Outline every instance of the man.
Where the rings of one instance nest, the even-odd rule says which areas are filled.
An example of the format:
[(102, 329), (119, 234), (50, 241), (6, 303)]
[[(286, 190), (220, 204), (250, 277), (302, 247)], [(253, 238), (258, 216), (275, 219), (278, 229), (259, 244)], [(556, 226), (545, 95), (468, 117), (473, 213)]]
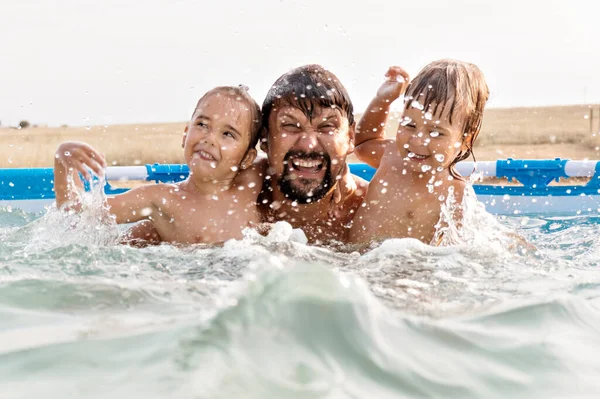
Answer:
[[(334, 74), (318, 65), (307, 65), (292, 70), (279, 78), (270, 89), (263, 103), (262, 111), (265, 130), (261, 140), (261, 148), (268, 156), (255, 165), (264, 175), (263, 187), (258, 201), (263, 221), (269, 223), (283, 220), (304, 231), (311, 244), (335, 244), (346, 240), (350, 223), (365, 194), (368, 183), (362, 179), (351, 174), (346, 163), (346, 157), (354, 151), (355, 124), (352, 103), (346, 90)], [(156, 233), (151, 223), (145, 222), (133, 227), (128, 233), (128, 240), (155, 241)]]
[(320, 244), (335, 241), (345, 241), (349, 224), (366, 191), (367, 182), (349, 173), (345, 158), (354, 151), (355, 124), (352, 103), (345, 88), (334, 74), (318, 65), (307, 65), (292, 70), (279, 78), (267, 94), (262, 107), (265, 134), (261, 141), (261, 149), (267, 154), (268, 166), (266, 170), (262, 193), (259, 197), (259, 206), (265, 222), (286, 221), (296, 228), (301, 228), (311, 243)]

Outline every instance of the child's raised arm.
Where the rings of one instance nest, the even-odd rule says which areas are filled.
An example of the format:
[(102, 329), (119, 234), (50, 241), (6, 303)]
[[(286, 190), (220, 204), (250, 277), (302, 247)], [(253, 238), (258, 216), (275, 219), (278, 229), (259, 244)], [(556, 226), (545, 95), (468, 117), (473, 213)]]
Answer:
[[(79, 196), (72, 190), (82, 189), (83, 185), (77, 173), (81, 173), (86, 179), (92, 179), (88, 168), (100, 176), (106, 166), (104, 156), (86, 143), (78, 142), (65, 142), (59, 146), (55, 154), (54, 169), (54, 189), (56, 197), (57, 209), (66, 203), (75, 201)], [(69, 177), (72, 177), (72, 181), (75, 186), (69, 184)]]
[(385, 126), (387, 123), (390, 106), (407, 88), (409, 80), (409, 74), (400, 67), (394, 66), (389, 68), (385, 75), (387, 79), (381, 86), (373, 99), (368, 106), (357, 125), (355, 141), (355, 153), (360, 160), (374, 167), (378, 167), (385, 148), (391, 140), (384, 139)]
[[(104, 156), (86, 143), (80, 142), (67, 142), (60, 145), (55, 154), (54, 171), (54, 186), (57, 208), (69, 203), (77, 209), (78, 204), (74, 202), (78, 197), (76, 190), (83, 190), (83, 185), (78, 173), (82, 174), (85, 179), (91, 179), (90, 168), (96, 175), (101, 176), (106, 165)], [(129, 223), (147, 219), (157, 210), (154, 199), (159, 193), (160, 188), (153, 186), (141, 186), (107, 199), (111, 214), (115, 215), (117, 223)], [(72, 176), (72, 185), (69, 181), (69, 176)]]

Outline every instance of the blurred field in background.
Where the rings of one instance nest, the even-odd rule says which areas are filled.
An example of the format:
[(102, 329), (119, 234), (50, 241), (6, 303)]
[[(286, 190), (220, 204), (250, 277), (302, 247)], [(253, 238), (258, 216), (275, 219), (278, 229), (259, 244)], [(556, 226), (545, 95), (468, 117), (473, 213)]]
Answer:
[[(493, 160), (510, 157), (539, 159), (543, 158), (600, 159), (600, 107), (596, 105), (577, 105), (573, 106), (490, 109), (486, 110), (482, 131), (476, 143), (475, 154), (478, 160)], [(183, 163), (181, 143), (185, 122), (175, 123), (142, 124), (81, 127), (33, 127), (22, 129), (0, 128), (0, 167), (48, 167), (53, 165), (53, 154), (60, 143), (69, 140), (78, 140), (88, 142), (105, 154), (109, 165), (135, 165), (149, 163)], [(386, 135), (393, 138), (397, 127), (397, 113), (388, 125)], [(350, 157), (349, 162), (356, 162), (356, 158)]]

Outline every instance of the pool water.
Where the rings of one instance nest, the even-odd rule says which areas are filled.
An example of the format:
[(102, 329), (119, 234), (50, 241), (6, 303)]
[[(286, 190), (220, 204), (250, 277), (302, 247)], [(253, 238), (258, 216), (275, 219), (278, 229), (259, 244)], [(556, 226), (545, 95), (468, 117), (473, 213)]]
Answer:
[[(0, 209), (0, 398), (396, 398), (400, 397), (511, 398), (597, 397), (600, 391), (600, 274), (598, 270), (600, 217), (492, 217), (474, 228), (480, 238), (444, 247), (431, 247), (411, 239), (389, 240), (363, 254), (306, 245), (303, 235), (284, 223), (277, 224), (266, 238), (249, 231), (243, 240), (226, 242), (222, 247), (195, 246), (183, 248), (167, 245), (140, 249), (116, 244), (121, 228), (96, 222), (97, 214), (67, 215), (52, 211), (44, 216)], [(493, 237), (500, 227), (518, 232), (538, 249), (526, 252)]]

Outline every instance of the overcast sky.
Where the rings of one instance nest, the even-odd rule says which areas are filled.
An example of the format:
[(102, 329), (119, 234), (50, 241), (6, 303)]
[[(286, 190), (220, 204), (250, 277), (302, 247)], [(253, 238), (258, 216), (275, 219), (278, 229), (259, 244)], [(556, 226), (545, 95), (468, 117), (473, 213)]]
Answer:
[(217, 85), (245, 83), (259, 103), (274, 80), (290, 68), (308, 63), (320, 63), (333, 71), (346, 86), (358, 110), (362, 110), (376, 90), (388, 65), (402, 65), (414, 76), (429, 61), (449, 57), (477, 63), (486, 75), (491, 91), (490, 106), (576, 104), (600, 101), (600, 1), (474, 0), (366, 0), (362, 1), (218, 0), (205, 1), (173, 0), (0, 0), (0, 120), (4, 126), (25, 119), (33, 123), (56, 125), (76, 125), (145, 122), (182, 121), (189, 117), (197, 99), (203, 92)]

